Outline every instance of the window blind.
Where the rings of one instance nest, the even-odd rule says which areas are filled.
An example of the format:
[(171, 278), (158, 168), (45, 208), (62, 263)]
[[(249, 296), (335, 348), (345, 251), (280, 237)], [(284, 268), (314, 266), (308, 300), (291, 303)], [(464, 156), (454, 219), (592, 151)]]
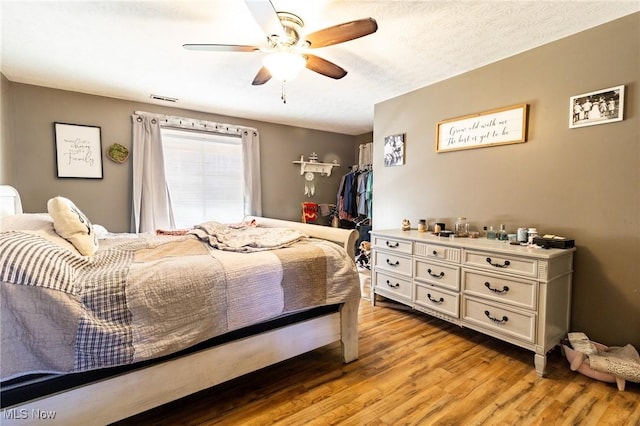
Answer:
[(244, 206), (243, 191), (244, 183), (242, 145), (240, 135), (209, 133), (170, 128), (161, 128), (166, 177), (176, 228), (187, 228), (206, 221), (215, 221), (227, 223), (241, 221), (244, 216)]

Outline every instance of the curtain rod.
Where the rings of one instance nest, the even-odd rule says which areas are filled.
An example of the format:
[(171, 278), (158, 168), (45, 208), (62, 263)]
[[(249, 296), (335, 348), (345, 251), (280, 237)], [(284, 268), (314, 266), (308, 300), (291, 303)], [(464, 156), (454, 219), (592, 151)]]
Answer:
[(135, 111), (135, 115), (144, 115), (156, 117), (160, 121), (162, 126), (196, 130), (202, 131), (215, 132), (225, 134), (240, 134), (246, 131), (257, 134), (257, 130), (256, 128), (220, 123), (204, 120), (195, 119), (183, 117), (152, 113), (141, 111)]

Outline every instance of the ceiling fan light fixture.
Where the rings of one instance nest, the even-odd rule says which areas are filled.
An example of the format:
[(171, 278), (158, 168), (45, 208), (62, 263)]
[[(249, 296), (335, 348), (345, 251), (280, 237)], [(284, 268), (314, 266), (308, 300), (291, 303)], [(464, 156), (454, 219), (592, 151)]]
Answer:
[(302, 55), (287, 51), (277, 52), (271, 53), (264, 57), (263, 64), (269, 71), (274, 78), (283, 82), (290, 81), (296, 78), (300, 72), (306, 65), (306, 58)]

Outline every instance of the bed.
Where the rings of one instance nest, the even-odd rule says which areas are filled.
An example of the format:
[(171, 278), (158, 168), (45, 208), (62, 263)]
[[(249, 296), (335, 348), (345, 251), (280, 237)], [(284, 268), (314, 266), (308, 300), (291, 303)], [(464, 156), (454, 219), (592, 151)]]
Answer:
[[(251, 216), (233, 227), (213, 222), (198, 225), (188, 232), (138, 235), (100, 233), (70, 200), (63, 199), (62, 205), (82, 220), (74, 232), (82, 234), (78, 241), (55, 209), (39, 214), (23, 214), (18, 194), (6, 186), (0, 188), (2, 223), (0, 255), (2, 302), (2, 410), (0, 417), (2, 424), (24, 424), (45, 420), (61, 424), (108, 424), (325, 345), (340, 341), (344, 362), (351, 362), (358, 357), (357, 315), (360, 296), (359, 277), (353, 260), (357, 231), (347, 230)], [(95, 252), (84, 256), (80, 248)]]

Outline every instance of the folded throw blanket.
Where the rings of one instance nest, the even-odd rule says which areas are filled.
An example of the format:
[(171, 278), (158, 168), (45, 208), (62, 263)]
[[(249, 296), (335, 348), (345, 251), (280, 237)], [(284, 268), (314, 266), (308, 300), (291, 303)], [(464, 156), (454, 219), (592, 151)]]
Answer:
[(285, 247), (308, 237), (296, 230), (285, 228), (264, 228), (252, 226), (237, 226), (232, 227), (218, 222), (211, 221), (197, 225), (188, 233), (196, 236), (201, 240), (206, 242), (212, 247), (217, 249), (238, 252), (252, 252), (277, 249)]

